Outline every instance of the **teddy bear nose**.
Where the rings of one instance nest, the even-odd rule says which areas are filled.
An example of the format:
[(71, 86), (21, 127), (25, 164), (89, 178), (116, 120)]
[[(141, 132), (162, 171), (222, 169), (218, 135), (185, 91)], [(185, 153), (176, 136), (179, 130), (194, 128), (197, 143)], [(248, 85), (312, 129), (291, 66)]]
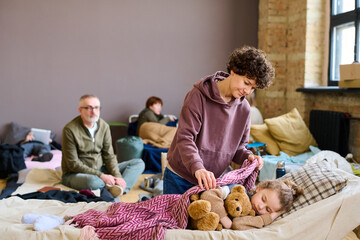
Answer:
[(236, 211), (240, 211), (240, 208), (238, 207), (237, 206)]

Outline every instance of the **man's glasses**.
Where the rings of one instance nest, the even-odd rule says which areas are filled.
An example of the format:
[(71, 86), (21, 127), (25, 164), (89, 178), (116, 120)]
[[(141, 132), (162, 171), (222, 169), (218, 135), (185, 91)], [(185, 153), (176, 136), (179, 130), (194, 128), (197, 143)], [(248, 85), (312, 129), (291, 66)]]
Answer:
[(87, 106), (85, 107), (81, 107), (79, 108), (84, 109), (88, 111), (92, 111), (96, 110), (97, 111), (101, 109), (101, 107), (99, 106), (94, 106), (96, 107), (91, 106)]

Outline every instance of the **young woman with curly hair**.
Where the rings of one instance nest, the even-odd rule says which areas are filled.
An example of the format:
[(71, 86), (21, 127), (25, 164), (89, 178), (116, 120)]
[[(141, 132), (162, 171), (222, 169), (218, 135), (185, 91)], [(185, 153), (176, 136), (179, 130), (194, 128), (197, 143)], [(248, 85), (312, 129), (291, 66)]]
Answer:
[(227, 67), (228, 73), (219, 71), (212, 75), (204, 77), (201, 81), (194, 84), (194, 88), (186, 95), (179, 119), (178, 128), (167, 156), (168, 164), (164, 174), (164, 194), (181, 194), (193, 186), (198, 185), (208, 190), (216, 187), (216, 179), (225, 171), (232, 161), (241, 165), (245, 159), (253, 160), (257, 158), (258, 164), (257, 168), (261, 169), (264, 160), (259, 156), (254, 156), (246, 147), (249, 138), (250, 126), (250, 107), (245, 97), (258, 88), (262, 89), (268, 87), (274, 77), (274, 70), (271, 64), (267, 59), (264, 52), (253, 47), (245, 46), (231, 53)]

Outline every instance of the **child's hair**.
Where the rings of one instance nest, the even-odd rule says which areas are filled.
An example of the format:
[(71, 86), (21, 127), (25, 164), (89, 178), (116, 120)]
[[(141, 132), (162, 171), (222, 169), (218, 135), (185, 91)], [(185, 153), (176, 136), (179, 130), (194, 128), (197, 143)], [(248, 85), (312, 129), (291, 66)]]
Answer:
[(148, 98), (145, 105), (146, 105), (146, 108), (148, 108), (153, 105), (159, 103), (162, 105), (163, 105), (163, 102), (161, 98), (154, 96), (152, 96)]
[(274, 180), (267, 180), (259, 183), (257, 187), (257, 188), (268, 189), (274, 190), (274, 191), (278, 193), (279, 200), (282, 207), (281, 207), (280, 211), (285, 210), (285, 212), (289, 211), (292, 206), (294, 201), (298, 199), (304, 192), (302, 188), (298, 187), (295, 183), (290, 180), (284, 179), (276, 179)]
[(235, 49), (229, 57), (229, 61), (227, 65), (227, 70), (230, 75), (231, 69), (235, 73), (239, 75), (245, 76), (250, 79), (255, 80), (256, 84), (259, 89), (267, 88), (270, 85), (275, 74), (275, 71), (271, 63), (267, 60), (266, 55), (263, 51), (249, 46), (244, 46), (241, 48)]

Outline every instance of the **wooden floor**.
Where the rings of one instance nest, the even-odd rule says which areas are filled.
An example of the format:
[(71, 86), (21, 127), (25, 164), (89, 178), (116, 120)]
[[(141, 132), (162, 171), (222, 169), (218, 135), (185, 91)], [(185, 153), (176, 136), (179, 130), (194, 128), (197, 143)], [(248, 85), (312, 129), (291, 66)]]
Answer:
[(142, 174), (135, 185), (134, 186), (129, 193), (125, 194), (126, 195), (121, 196), (121, 200), (122, 202), (126, 202), (130, 203), (133, 202), (137, 202), (139, 199), (139, 194), (142, 193), (150, 193), (148, 192), (143, 190), (139, 187), (141, 182), (143, 182), (144, 178), (147, 177), (154, 175), (152, 174)]

